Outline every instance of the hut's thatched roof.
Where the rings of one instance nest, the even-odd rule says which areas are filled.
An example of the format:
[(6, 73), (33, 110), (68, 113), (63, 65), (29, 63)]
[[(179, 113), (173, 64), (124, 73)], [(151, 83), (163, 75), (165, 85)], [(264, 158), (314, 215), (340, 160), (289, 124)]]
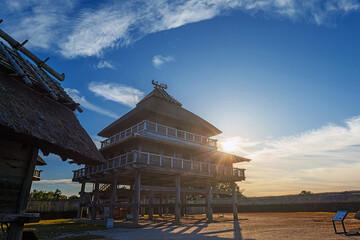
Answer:
[(162, 88), (155, 86), (153, 91), (146, 96), (137, 104), (135, 108), (102, 130), (98, 135), (104, 137), (110, 137), (118, 132), (135, 124), (143, 120), (152, 120), (162, 124), (167, 125), (170, 123), (177, 124), (182, 127), (187, 126), (189, 131), (202, 134), (208, 137), (222, 133), (221, 131), (205, 120), (191, 112), (183, 108), (181, 103), (179, 102), (169, 94)]
[[(64, 160), (70, 158), (79, 164), (94, 164), (103, 162), (104, 160), (90, 137), (80, 124), (73, 111), (78, 108), (78, 104), (71, 99), (60, 85), (59, 82), (51, 77), (42, 69), (43, 63), (37, 66), (26, 60), (14, 46), (10, 47), (0, 40), (0, 137), (26, 144), (41, 149), (44, 154), (53, 153), (58, 155)], [(1, 37), (5, 34), (7, 39), (17, 42), (0, 29)], [(18, 68), (24, 73), (19, 75), (19, 72)], [(20, 46), (20, 51), (25, 48)]]
[(44, 158), (41, 158), (38, 154), (37, 159), (36, 165), (41, 166), (47, 165), (47, 163), (42, 159)]

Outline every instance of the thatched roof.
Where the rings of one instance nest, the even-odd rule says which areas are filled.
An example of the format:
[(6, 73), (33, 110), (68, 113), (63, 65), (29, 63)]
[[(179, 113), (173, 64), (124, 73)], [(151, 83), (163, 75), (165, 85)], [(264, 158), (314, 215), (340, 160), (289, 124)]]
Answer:
[(76, 109), (81, 110), (75, 102), (71, 99), (60, 85), (60, 83), (43, 70), (44, 65), (54, 76), (65, 76), (58, 74), (43, 62), (38, 62), (37, 66), (31, 63), (22, 56), (19, 51), (31, 53), (32, 59), (38, 60), (36, 56), (20, 45), (21, 45), (0, 29), (0, 36), (6, 40), (12, 47), (8, 46), (0, 40), (0, 137), (15, 141), (41, 149), (44, 154), (53, 153), (58, 155), (64, 160), (70, 158), (79, 164), (96, 164), (105, 161), (97, 149), (94, 143), (87, 133), (82, 127), (75, 115), (73, 111)]
[(95, 163), (104, 159), (87, 133), (84, 129), (83, 129), (75, 115), (72, 111), (61, 104), (43, 96), (37, 92), (18, 81), (0, 72), (0, 136), (40, 148), (44, 154), (51, 153), (57, 154), (64, 159), (70, 158), (75, 160), (76, 163)]
[(211, 124), (200, 117), (182, 107), (181, 103), (174, 98), (163, 89), (155, 86), (153, 91), (146, 96), (137, 104), (135, 108), (102, 130), (98, 135), (104, 137), (109, 137), (143, 120), (150, 120), (161, 124), (168, 125), (174, 124), (173, 127), (177, 128), (176, 125), (180, 128), (186, 127), (186, 131), (192, 132), (206, 136), (213, 136), (221, 133), (221, 131)]
[(38, 154), (37, 159), (36, 165), (41, 166), (47, 165), (47, 163), (42, 159), (44, 158), (41, 158)]

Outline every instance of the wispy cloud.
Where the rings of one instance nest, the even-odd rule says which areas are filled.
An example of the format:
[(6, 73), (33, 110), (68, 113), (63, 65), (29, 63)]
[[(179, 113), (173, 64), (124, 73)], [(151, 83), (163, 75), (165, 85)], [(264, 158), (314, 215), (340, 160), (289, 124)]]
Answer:
[(60, 179), (50, 180), (42, 179), (41, 181), (42, 183), (51, 184), (66, 183), (72, 183), (72, 179)]
[[(243, 184), (246, 191), (249, 195), (268, 195), (277, 194), (298, 193), (302, 190), (310, 190), (315, 192), (328, 191), (337, 191), (358, 189), (357, 183), (352, 179), (357, 179), (360, 171), (360, 116), (345, 120), (344, 125), (330, 124), (317, 129), (291, 136), (286, 137), (255, 142), (244, 141), (240, 138), (236, 142), (236, 148), (231, 152), (251, 158), (252, 162), (238, 165), (247, 169), (246, 174), (248, 178)], [(226, 139), (220, 140), (220, 144), (233, 141), (234, 137), (229, 140)]]
[(143, 92), (137, 89), (127, 86), (115, 83), (105, 83), (91, 82), (88, 87), (90, 91), (94, 92), (97, 96), (101, 96), (108, 100), (114, 101), (127, 106), (131, 107), (135, 107), (138, 102), (143, 98), (144, 94)]
[(69, 95), (75, 102), (80, 103), (81, 106), (87, 109), (98, 113), (109, 117), (117, 119), (120, 117), (119, 115), (115, 113), (102, 108), (102, 107), (97, 106), (87, 101), (85, 97), (84, 96), (80, 96), (80, 92), (78, 90), (74, 89), (66, 88), (66, 91)]
[(158, 55), (154, 56), (152, 60), (152, 64), (153, 64), (155, 68), (159, 69), (163, 64), (175, 61), (175, 58), (172, 56), (167, 56)]
[(94, 68), (97, 69), (102, 69), (107, 68), (115, 70), (117, 69), (115, 65), (115, 63), (114, 65), (111, 61), (101, 60), (97, 63), (99, 64), (94, 65)]
[(134, 1), (126, 1), (101, 3), (95, 4), (90, 8), (85, 8), (75, 0), (46, 1), (34, 0), (7, 0), (0, 11), (6, 21), (2, 24), (18, 39), (30, 38), (30, 45), (46, 48), (56, 46), (61, 54), (70, 58), (81, 56), (99, 56), (103, 54), (104, 50), (116, 47), (126, 46), (135, 42), (149, 34), (179, 27), (187, 24), (209, 19), (224, 14), (233, 14), (234, 10), (244, 12), (253, 15), (288, 19), (295, 22), (310, 22), (319, 25), (333, 25), (336, 19), (352, 12), (356, 12), (360, 10), (359, 0), (316, 0), (310, 1), (288, 0), (268, 0), (264, 1), (252, 0), (213, 0), (207, 1), (203, 0), (147, 1), (142, 0)]
[(105, 140), (106, 138), (95, 135), (92, 135), (91, 137), (93, 141), (99, 150), (101, 147), (101, 141)]

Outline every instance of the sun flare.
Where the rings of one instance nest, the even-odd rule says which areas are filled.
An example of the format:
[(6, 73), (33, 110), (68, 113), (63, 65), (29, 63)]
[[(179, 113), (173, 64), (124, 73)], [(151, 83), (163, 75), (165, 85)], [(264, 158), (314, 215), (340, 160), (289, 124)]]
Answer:
[(225, 152), (232, 152), (236, 150), (237, 149), (237, 145), (238, 143), (236, 139), (232, 138), (224, 140), (223, 140), (219, 142), (220, 146), (221, 149)]

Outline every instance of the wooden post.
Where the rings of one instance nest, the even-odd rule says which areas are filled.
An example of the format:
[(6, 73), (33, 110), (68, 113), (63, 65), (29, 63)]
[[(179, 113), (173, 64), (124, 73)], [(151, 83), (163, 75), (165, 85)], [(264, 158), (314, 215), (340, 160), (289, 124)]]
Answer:
[(169, 213), (169, 205), (168, 207), (169, 201), (169, 196), (167, 195), (165, 199), (165, 205), (166, 203), (165, 211), (165, 215), (168, 215)]
[(207, 195), (206, 199), (207, 203), (207, 220), (208, 222), (212, 222), (213, 220), (212, 202), (212, 192), (211, 183), (210, 179), (207, 179)]
[(180, 215), (181, 203), (180, 188), (180, 175), (176, 175), (175, 178), (175, 223), (180, 223)]
[(160, 193), (159, 200), (159, 205), (160, 203), (159, 212), (159, 217), (162, 217), (163, 215), (163, 205), (162, 207), (163, 201), (163, 197)]
[(99, 182), (97, 179), (95, 183), (95, 188), (93, 194), (93, 198), (91, 212), (91, 220), (95, 220), (96, 218), (96, 213), (97, 209), (96, 205), (98, 201), (99, 193)]
[(138, 224), (139, 220), (139, 216), (140, 200), (140, 192), (141, 178), (141, 174), (139, 170), (137, 170), (135, 174), (134, 194), (133, 201), (133, 222), (134, 224)]
[[(146, 200), (144, 195), (141, 195), (141, 203), (144, 204), (146, 203)], [(141, 216), (144, 217), (145, 213), (145, 207), (141, 207)]]
[(238, 220), (237, 202), (236, 189), (236, 184), (235, 182), (231, 182), (232, 193), (233, 205), (233, 210), (234, 220)]
[(186, 194), (183, 192), (181, 192), (180, 196), (181, 194), (181, 217), (184, 217), (185, 215), (185, 209), (184, 205), (186, 202)]
[(117, 180), (116, 176), (113, 176), (112, 191), (111, 199), (110, 208), (109, 218), (114, 218), (115, 214), (115, 204), (117, 196)]
[(152, 189), (149, 193), (149, 206), (150, 204), (149, 211), (149, 220), (153, 220), (154, 207), (153, 206), (154, 192)]
[[(21, 214), (26, 212), (26, 208), (30, 193), (33, 175), (35, 169), (37, 158), (38, 153), (38, 149), (33, 149), (30, 151), (30, 155), (28, 158), (28, 163), (27, 172), (26, 172), (24, 177), (19, 200), (17, 210), (17, 212)], [(10, 228), (8, 234), (8, 238), (6, 239), (16, 240), (20, 240), (22, 239), (24, 224), (23, 222), (14, 222), (10, 224)]]
[(77, 216), (78, 220), (80, 218), (82, 218), (82, 212), (83, 210), (82, 203), (85, 191), (86, 182), (82, 182), (81, 188), (79, 201), (78, 208)]

